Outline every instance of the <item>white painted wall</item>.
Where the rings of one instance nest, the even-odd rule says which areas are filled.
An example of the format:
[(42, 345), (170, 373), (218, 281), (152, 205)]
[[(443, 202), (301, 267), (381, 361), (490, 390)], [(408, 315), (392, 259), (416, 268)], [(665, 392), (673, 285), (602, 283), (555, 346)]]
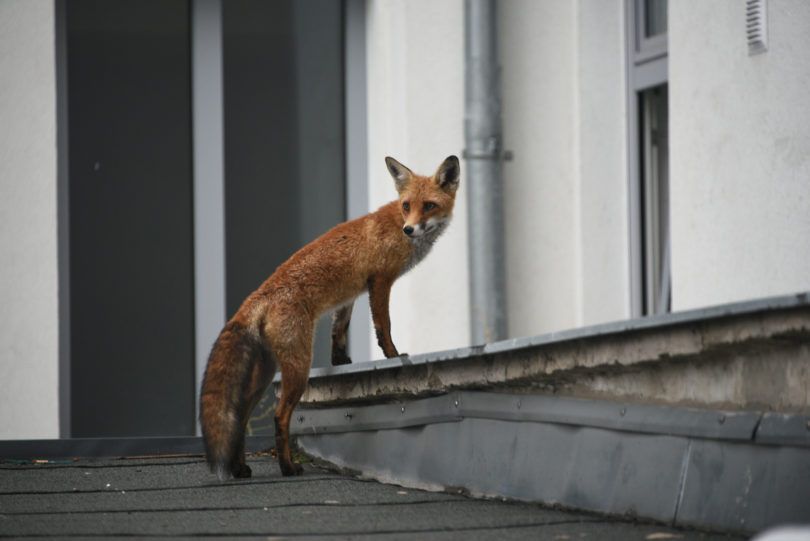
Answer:
[(577, 168), (574, 181), (578, 194), (578, 204), (575, 208), (575, 223), (579, 224), (578, 292), (576, 302), (580, 311), (576, 320), (576, 327), (630, 318), (630, 308), (628, 195), (626, 99), (625, 52), (626, 43), (624, 31), (625, 13), (621, 2), (606, 2), (602, 0), (579, 0), (577, 10), (577, 109), (575, 127), (578, 133), (578, 149), (574, 157)]
[(575, 4), (566, 0), (555, 1), (517, 0), (499, 3), (499, 52), (502, 69), (504, 147), (514, 152), (514, 160), (504, 164), (504, 187), (507, 301), (510, 336), (523, 336), (573, 327), (579, 317), (576, 302), (577, 233), (574, 221), (575, 187), (573, 182), (576, 166), (574, 156), (577, 134), (575, 128), (575, 55), (576, 51)]
[[(507, 296), (510, 336), (531, 335), (629, 317), (629, 304), (623, 6), (598, 0), (562, 1), (513, 0), (499, 3), (500, 56), (502, 65), (504, 144), (516, 157), (504, 166)], [(367, 5), (369, 166), (371, 209), (395, 196), (382, 159), (389, 153), (416, 171), (430, 174), (447, 153), (460, 153), (463, 147), (464, 63), (463, 2), (371, 1)], [(463, 175), (455, 222), (425, 262), (394, 286), (391, 308), (394, 339), (400, 349), (412, 353), (463, 346), (469, 344), (466, 227), (466, 198)]]
[(709, 2), (698, 0), (670, 2), (669, 58), (673, 308), (679, 310), (740, 300), (810, 290), (810, 4), (804, 0), (770, 0), (768, 12), (769, 51), (755, 56), (748, 56), (745, 33), (745, 3), (741, 1)]
[(58, 341), (56, 161), (56, 90), (53, 1), (45, 0), (5, 0), (0, 3), (0, 179), (0, 439), (35, 438), (59, 437), (58, 394)]
[[(368, 165), (370, 211), (397, 197), (393, 182), (384, 164), (384, 157), (389, 154), (419, 174), (433, 174), (444, 159), (452, 153), (460, 157), (463, 147), (464, 74), (463, 54), (464, 38), (463, 3), (459, 0), (437, 2), (429, 0), (370, 0), (367, 4)], [(464, 165), (462, 160), (462, 175), (452, 224), (436, 244), (428, 257), (393, 285), (390, 309), (393, 340), (399, 351), (413, 354), (465, 346), (469, 341), (469, 302), (467, 260), (467, 216)], [(383, 358), (372, 332), (371, 358)]]
[(533, 335), (629, 317), (625, 96), (623, 13), (622, 3), (594, 0), (568, 1), (513, 0), (499, 4), (500, 57), (503, 68), (504, 147), (514, 151), (514, 160), (504, 165), (505, 186), (508, 308), (511, 336)]

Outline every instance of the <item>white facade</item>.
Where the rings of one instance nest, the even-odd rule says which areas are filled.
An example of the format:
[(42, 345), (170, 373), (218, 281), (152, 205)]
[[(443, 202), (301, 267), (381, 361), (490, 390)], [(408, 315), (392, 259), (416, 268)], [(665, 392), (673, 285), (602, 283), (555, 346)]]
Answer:
[[(418, 174), (432, 175), (444, 159), (453, 153), (461, 158), (464, 142), (463, 122), (464, 106), (463, 5), (461, 1), (448, 2), (379, 0), (367, 2), (367, 68), (369, 209), (373, 210), (397, 197), (393, 182), (385, 167), (384, 157), (391, 155)], [(393, 340), (399, 351), (413, 354), (457, 347), (469, 342), (469, 304), (467, 258), (466, 196), (463, 161), (462, 176), (452, 223), (425, 260), (396, 282), (392, 290), (390, 307)], [(383, 358), (372, 331), (371, 359)]]
[(52, 1), (0, 1), (0, 127), (0, 276), (0, 439), (59, 437), (58, 385), (59, 367), (58, 320), (56, 99), (54, 8)]
[(800, 0), (769, 0), (768, 5), (768, 51), (750, 57), (745, 38), (745, 2), (670, 2), (670, 109), (673, 308), (677, 310), (759, 297), (810, 290), (810, 90), (810, 3)]
[(511, 336), (532, 335), (629, 317), (625, 97), (623, 8), (620, 2), (583, 1), (579, 2), (526, 2), (501, 2), (499, 12), (500, 52), (503, 69), (504, 131), (505, 147), (514, 151), (514, 160), (504, 166), (509, 327)]
[[(768, 3), (769, 51), (750, 57), (747, 51), (744, 1), (704, 2), (698, 0), (669, 3), (670, 180), (672, 308), (680, 310), (810, 290), (810, 96), (810, 5), (800, 0), (772, 0)], [(502, 73), (504, 148), (514, 151), (514, 159), (504, 164), (507, 295), (510, 336), (525, 336), (631, 317), (630, 220), (628, 170), (628, 125), (626, 7), (623, 2), (513, 0), (499, 3), (499, 42)], [(391, 141), (406, 149), (435, 140), (436, 150), (427, 148), (425, 160), (457, 142), (455, 129), (463, 125), (463, 116), (448, 120), (452, 107), (435, 114), (444, 89), (459, 88), (455, 101), (463, 103), (463, 63), (456, 69), (434, 70), (434, 58), (463, 58), (463, 33), (454, 33), (464, 20), (462, 1), (431, 5), (409, 2), (370, 2), (370, 15), (397, 12), (399, 21), (383, 33), (368, 31), (368, 50), (398, 50), (411, 59), (404, 81), (428, 81), (437, 90), (416, 103), (417, 93), (379, 76), (374, 63), (398, 64), (369, 54), (370, 156), (375, 156), (374, 141)], [(394, 323), (405, 317), (411, 327), (403, 341), (401, 326), (395, 336), (410, 353), (466, 345), (468, 316), (449, 320), (425, 307), (425, 302), (467, 304), (467, 289), (457, 287), (453, 295), (425, 287), (418, 270), (395, 286)], [(422, 268), (449, 268), (464, 257), (461, 246), (444, 239)], [(380, 99), (388, 122), (409, 126), (386, 138), (374, 103)], [(431, 121), (427, 130), (411, 129), (413, 119), (424, 115)]]
[[(514, 160), (504, 164), (504, 183), (507, 300), (510, 336), (525, 336), (629, 317), (629, 305), (624, 61), (623, 6), (594, 0), (578, 4), (572, 2), (505, 1), (498, 6), (505, 148), (514, 151)], [(387, 153), (403, 152), (402, 162), (427, 174), (449, 153), (461, 154), (463, 147), (464, 60), (463, 2), (369, 1), (367, 39), (368, 63), (370, 210), (393, 196), (381, 159)], [(394, 340), (402, 351), (417, 353), (469, 345), (469, 330), (464, 161), (455, 221), (428, 259), (393, 287), (391, 311)], [(372, 357), (380, 356), (377, 346), (372, 343)]]
[[(678, 0), (670, 3), (668, 20), (671, 262), (673, 310), (679, 310), (810, 290), (810, 3), (803, 0), (768, 1), (768, 52), (749, 57), (745, 40), (745, 1)], [(504, 165), (507, 296), (510, 336), (527, 336), (631, 317), (630, 198), (625, 2), (597, 0), (513, 0), (499, 3), (499, 42), (502, 71), (504, 145), (515, 157)], [(0, 1), (0, 255), (0, 439), (59, 436), (55, 64), (53, 3), (44, 1)], [(463, 153), (464, 141), (464, 9), (462, 0), (367, 0), (366, 19), (369, 209), (373, 210), (396, 196), (383, 160), (389, 154), (420, 174), (431, 174), (447, 155)], [(413, 354), (469, 345), (468, 244), (465, 179), (464, 161), (454, 221), (425, 261), (394, 285), (391, 304), (392, 335), (399, 350)], [(382, 356), (370, 332), (372, 359)]]

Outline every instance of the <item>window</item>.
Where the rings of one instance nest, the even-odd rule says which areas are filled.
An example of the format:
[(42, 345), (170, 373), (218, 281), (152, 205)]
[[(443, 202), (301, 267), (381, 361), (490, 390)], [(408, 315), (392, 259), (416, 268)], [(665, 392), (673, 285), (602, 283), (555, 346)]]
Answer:
[(628, 107), (629, 121), (628, 132), (631, 283), (631, 313), (635, 317), (669, 312), (671, 308), (669, 206), (667, 23), (667, 0), (627, 0), (628, 71)]
[(643, 35), (645, 39), (651, 39), (657, 36), (666, 36), (667, 30), (667, 0), (646, 0), (639, 3), (642, 10), (643, 20)]
[(646, 315), (670, 312), (669, 240), (668, 139), (668, 90), (665, 84), (639, 92), (640, 121), (641, 178), (640, 183), (641, 223), (642, 307), (641, 314)]

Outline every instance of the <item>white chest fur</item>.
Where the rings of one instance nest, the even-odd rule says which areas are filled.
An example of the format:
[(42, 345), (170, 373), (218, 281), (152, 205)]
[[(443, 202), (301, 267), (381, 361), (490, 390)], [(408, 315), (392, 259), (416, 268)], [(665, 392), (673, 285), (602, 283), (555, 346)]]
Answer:
[(414, 250), (405, 265), (400, 275), (404, 274), (407, 272), (427, 256), (436, 240), (444, 231), (449, 223), (449, 219), (446, 219), (427, 224), (424, 231), (421, 235), (410, 238)]

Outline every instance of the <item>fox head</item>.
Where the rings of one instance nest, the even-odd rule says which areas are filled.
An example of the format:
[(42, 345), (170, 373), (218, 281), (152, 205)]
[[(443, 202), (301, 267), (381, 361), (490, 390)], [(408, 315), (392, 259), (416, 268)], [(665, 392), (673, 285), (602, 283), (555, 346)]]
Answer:
[(449, 156), (439, 167), (433, 177), (419, 176), (390, 156), (385, 159), (387, 167), (394, 180), (399, 196), (400, 211), (404, 219), (403, 233), (411, 239), (416, 240), (424, 236), (434, 238), (443, 231), (452, 216), (455, 196), (459, 183), (460, 166), (457, 156)]

